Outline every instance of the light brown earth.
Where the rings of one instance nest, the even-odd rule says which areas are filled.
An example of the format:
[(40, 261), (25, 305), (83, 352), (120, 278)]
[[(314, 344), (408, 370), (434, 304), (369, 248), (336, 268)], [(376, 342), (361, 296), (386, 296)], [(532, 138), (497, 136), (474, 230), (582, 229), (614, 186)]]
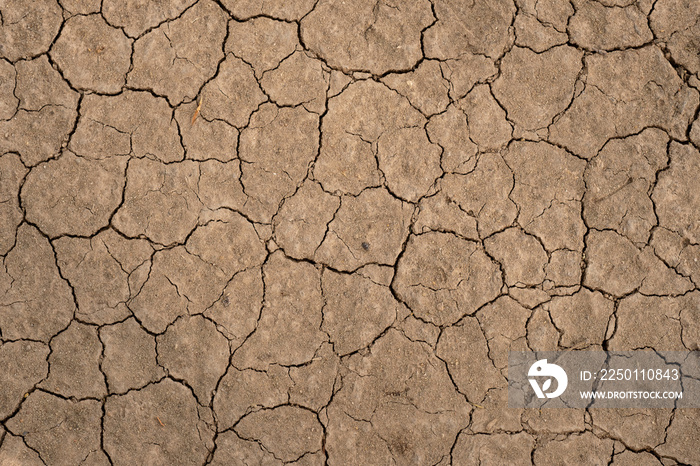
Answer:
[(506, 407), (508, 350), (696, 350), (700, 349), (700, 0), (177, 0), (0, 0), (0, 465), (321, 465), (467, 465), (471, 464), (628, 465), (700, 464), (700, 417), (697, 410), (521, 410)]

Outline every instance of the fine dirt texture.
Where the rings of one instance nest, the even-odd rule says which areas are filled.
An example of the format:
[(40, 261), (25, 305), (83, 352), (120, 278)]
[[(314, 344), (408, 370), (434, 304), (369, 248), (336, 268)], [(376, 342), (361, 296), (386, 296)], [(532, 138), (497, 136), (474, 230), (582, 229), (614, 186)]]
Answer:
[(700, 465), (700, 415), (693, 409), (527, 410), (507, 407), (508, 351), (655, 349), (681, 351), (700, 350), (700, 0), (157, 0), (0, 0), (0, 465), (528, 465)]

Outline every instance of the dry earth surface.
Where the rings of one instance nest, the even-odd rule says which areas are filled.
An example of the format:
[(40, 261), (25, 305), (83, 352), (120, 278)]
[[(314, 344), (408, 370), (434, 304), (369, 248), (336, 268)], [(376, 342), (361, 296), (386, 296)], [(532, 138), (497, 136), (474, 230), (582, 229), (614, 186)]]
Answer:
[(506, 408), (508, 350), (607, 349), (699, 350), (700, 343), (700, 121), (700, 0), (34, 0), (0, 0), (0, 465), (281, 465), (613, 464), (618, 465), (700, 464), (700, 417), (696, 410), (523, 410)]

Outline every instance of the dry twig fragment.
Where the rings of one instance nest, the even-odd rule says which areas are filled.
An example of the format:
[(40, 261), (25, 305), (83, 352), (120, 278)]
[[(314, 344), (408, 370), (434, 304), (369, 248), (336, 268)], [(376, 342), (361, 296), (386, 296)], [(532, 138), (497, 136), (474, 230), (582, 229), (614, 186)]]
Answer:
[(202, 98), (201, 95), (196, 109), (193, 115), (191, 122), (192, 126), (195, 122), (195, 121), (199, 115), (201, 108), (202, 102)]

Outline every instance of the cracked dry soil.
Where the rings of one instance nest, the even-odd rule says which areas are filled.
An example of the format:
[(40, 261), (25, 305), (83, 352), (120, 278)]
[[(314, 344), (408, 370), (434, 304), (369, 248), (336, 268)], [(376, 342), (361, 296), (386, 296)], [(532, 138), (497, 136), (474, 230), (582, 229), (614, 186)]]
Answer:
[(317, 465), (580, 464), (647, 465), (700, 464), (700, 418), (697, 410), (527, 410), (506, 408), (508, 350), (610, 349), (699, 350), (700, 341), (700, 119), (700, 1), (696, 0), (152, 0), (0, 0), (0, 465)]

